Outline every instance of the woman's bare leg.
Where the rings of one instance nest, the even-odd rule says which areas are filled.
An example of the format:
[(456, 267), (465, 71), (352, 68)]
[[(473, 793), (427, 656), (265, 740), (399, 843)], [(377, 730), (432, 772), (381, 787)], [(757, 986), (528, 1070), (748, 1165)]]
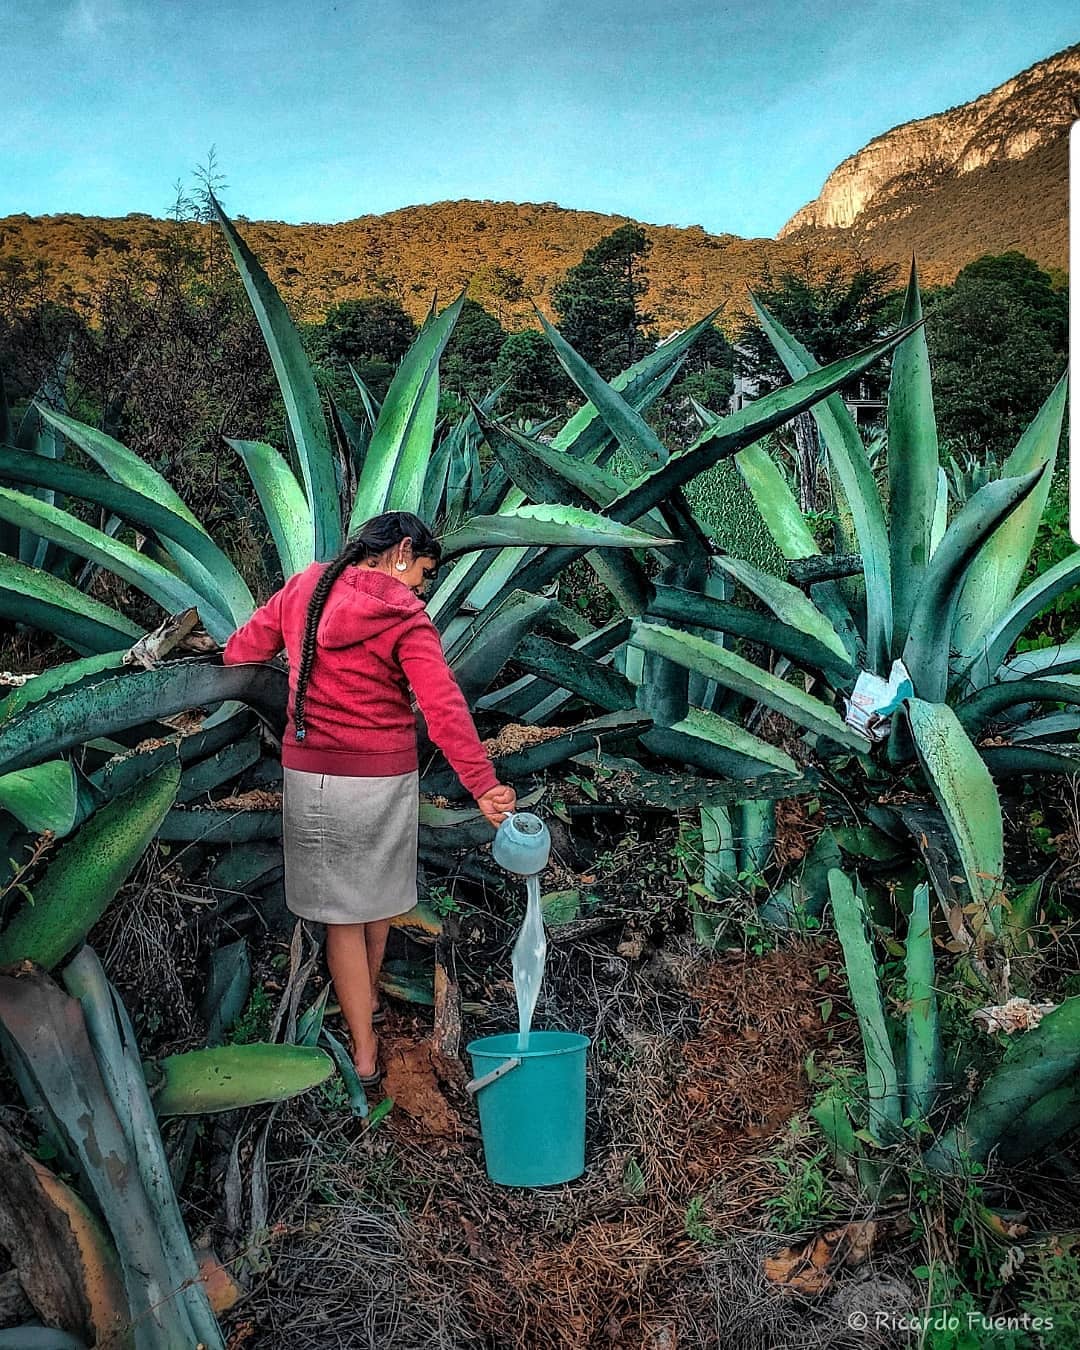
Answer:
[(372, 1007), (379, 1007), (380, 1000), (378, 982), (386, 947), (390, 925), (390, 919), (377, 920), (363, 925), (366, 946), (367, 962), (372, 994)]
[(359, 924), (327, 924), (326, 929), (326, 956), (338, 1001), (352, 1037), (354, 1063), (360, 1076), (369, 1076), (377, 1070), (377, 1040), (372, 1027), (372, 986), (368, 963), (368, 949), (364, 930), (370, 925)]

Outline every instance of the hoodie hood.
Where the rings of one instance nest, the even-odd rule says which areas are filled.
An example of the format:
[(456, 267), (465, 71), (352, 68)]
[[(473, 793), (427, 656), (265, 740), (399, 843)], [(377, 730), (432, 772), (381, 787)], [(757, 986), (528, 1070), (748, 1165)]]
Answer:
[(320, 621), (317, 637), (318, 642), (323, 648), (338, 649), (369, 641), (388, 629), (402, 625), (425, 609), (423, 601), (401, 582), (389, 575), (371, 568), (350, 566), (332, 587)]

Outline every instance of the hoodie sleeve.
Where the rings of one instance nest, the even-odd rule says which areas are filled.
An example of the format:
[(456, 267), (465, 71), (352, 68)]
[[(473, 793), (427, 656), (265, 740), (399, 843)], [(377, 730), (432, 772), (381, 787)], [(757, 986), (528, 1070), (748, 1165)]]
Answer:
[(423, 614), (418, 621), (410, 625), (397, 644), (397, 657), (416, 698), (432, 739), (444, 754), (465, 788), (476, 798), (497, 785), (498, 779), (490, 760), (479, 738), (465, 699), (445, 659), (438, 632), (429, 618)]
[(223, 652), (223, 662), (227, 665), (250, 662), (270, 662), (285, 646), (281, 624), (281, 607), (283, 590), (278, 590), (228, 639)]

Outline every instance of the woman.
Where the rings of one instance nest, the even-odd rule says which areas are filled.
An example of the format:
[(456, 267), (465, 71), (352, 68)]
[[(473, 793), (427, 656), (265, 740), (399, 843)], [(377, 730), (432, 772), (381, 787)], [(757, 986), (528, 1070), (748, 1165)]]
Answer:
[(413, 514), (392, 511), (369, 520), (330, 563), (313, 565), (290, 578), (226, 643), (224, 663), (268, 661), (285, 648), (290, 668), (289, 716), (282, 745), (285, 878), (287, 906), (300, 917), (326, 925), (327, 962), (351, 1036), (353, 1059), (364, 1086), (377, 1087), (381, 1077), (374, 1025), (384, 1019), (376, 990), (391, 918), (412, 909), (417, 899), (418, 764), (415, 717), (409, 698), (410, 685), (432, 737), (493, 827), (516, 807), (514, 790), (500, 784), (480, 741), (463, 696), (445, 660), (439, 636), (419, 597), (439, 566), (441, 546), (426, 525)]

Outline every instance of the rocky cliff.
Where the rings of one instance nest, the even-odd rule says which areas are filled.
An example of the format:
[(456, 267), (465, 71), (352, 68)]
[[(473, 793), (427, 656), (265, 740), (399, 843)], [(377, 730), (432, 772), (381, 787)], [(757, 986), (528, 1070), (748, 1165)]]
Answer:
[(911, 196), (913, 190), (938, 192), (951, 181), (1013, 161), (1020, 161), (1066, 136), (1069, 125), (1077, 116), (1076, 101), (1080, 94), (1080, 43), (1038, 63), (981, 97), (945, 112), (904, 124), (877, 137), (831, 172), (818, 198), (797, 212), (779, 232), (780, 239), (808, 229), (848, 229), (870, 211), (884, 212), (891, 200)]

